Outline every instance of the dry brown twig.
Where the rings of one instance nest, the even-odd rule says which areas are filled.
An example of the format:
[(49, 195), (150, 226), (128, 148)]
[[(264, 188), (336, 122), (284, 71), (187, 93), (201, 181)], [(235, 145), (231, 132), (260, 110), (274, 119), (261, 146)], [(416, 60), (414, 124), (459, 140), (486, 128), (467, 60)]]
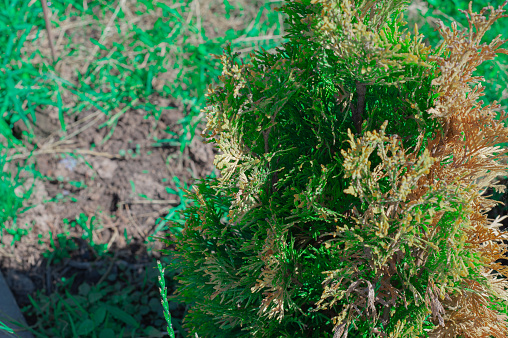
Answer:
[(41, 0), (41, 1), (45, 23), (46, 28), (48, 36), (48, 40), (49, 48), (50, 48), (53, 61), (54, 63), (56, 60), (56, 55), (54, 47), (52, 34), (51, 31), (51, 25), (49, 19), (49, 10), (47, 5), (46, 0)]

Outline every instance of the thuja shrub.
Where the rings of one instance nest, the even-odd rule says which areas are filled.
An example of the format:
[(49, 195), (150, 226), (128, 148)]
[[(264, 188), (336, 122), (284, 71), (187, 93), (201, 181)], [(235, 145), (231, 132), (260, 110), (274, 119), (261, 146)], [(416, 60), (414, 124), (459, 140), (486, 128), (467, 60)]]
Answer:
[(254, 53), (251, 64), (239, 63), (229, 46), (220, 58), (223, 65), (222, 87), (208, 89), (207, 127), (202, 134), (221, 149), (214, 162), (221, 171), (221, 178), (204, 178), (186, 194), (196, 204), (182, 211), (186, 224), (177, 241), (172, 268), (179, 270), (177, 292), (171, 298), (189, 304), (184, 326), (193, 337), (360, 337), (507, 337), (507, 269), (497, 262), (507, 250), (501, 241), (508, 238), (499, 229), (501, 219), (491, 220), (485, 214), (497, 203), (482, 194), (490, 186), (501, 192), (504, 187), (493, 180), (508, 169), (498, 162), (507, 152), (493, 145), (508, 141), (505, 112), (496, 120), (497, 102), (483, 107), (481, 77), (471, 75), (479, 64), (507, 51), (498, 48), (505, 42), (497, 38), (482, 44), (483, 35), (495, 21), (506, 16), (502, 7), (463, 11), (469, 22), (468, 30), (458, 31), (455, 24), (438, 29), (445, 42), (437, 48), (426, 47), (416, 28), (412, 35), (401, 18), (408, 1), (394, 0), (304, 0), (287, 2), (281, 9), (287, 14), (287, 43), (270, 53), (264, 50)]

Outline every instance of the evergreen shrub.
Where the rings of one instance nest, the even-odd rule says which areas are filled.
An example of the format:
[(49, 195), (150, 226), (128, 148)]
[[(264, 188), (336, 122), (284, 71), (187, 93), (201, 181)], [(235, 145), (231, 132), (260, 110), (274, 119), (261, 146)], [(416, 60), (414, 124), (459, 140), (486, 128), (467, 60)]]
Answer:
[(497, 103), (482, 106), (482, 77), (471, 75), (479, 64), (507, 51), (499, 48), (505, 41), (498, 38), (482, 44), (483, 35), (495, 21), (506, 16), (502, 7), (463, 11), (469, 22), (469, 30), (439, 26), (444, 43), (435, 48), (425, 46), (416, 27), (412, 35), (401, 18), (408, 0), (304, 0), (288, 2), (280, 9), (287, 14), (287, 43), (271, 52), (257, 51), (249, 64), (239, 61), (229, 45), (220, 59), (223, 65), (222, 87), (208, 89), (207, 126), (202, 135), (221, 149), (214, 162), (222, 176), (202, 179), (192, 191), (184, 190), (195, 205), (182, 211), (186, 224), (177, 241), (171, 268), (179, 271), (177, 292), (171, 298), (189, 304), (184, 326), (192, 337), (405, 337), (507, 337), (507, 268), (495, 262), (505, 254), (507, 236), (499, 230), (501, 219), (487, 220), (486, 213), (497, 203), (482, 195), (489, 186), (502, 192), (505, 187), (492, 180), (508, 170), (500, 161), (506, 151), (492, 145), (508, 141), (504, 110), (496, 121)]

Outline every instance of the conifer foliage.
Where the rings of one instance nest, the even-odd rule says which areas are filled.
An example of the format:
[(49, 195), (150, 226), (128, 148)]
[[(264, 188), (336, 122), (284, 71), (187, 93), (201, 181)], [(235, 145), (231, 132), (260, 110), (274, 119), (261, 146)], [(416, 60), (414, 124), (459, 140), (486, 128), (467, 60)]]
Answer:
[(504, 111), (496, 121), (496, 103), (483, 107), (481, 77), (471, 75), (479, 64), (507, 51), (499, 48), (505, 41), (497, 39), (482, 44), (482, 36), (496, 20), (506, 17), (502, 6), (485, 8), (479, 13), (461, 11), (468, 17), (469, 29), (462, 31), (440, 25), (444, 42), (437, 50), (425, 46), (415, 26), (414, 35), (404, 27), (402, 16), (407, 0), (289, 0), (281, 9), (287, 14), (288, 42), (270, 53), (264, 50), (254, 53), (251, 64), (239, 63), (229, 46), (220, 58), (223, 65), (222, 86), (208, 90), (207, 127), (203, 134), (221, 150), (214, 163), (221, 172), (221, 178), (203, 179), (186, 195), (196, 203), (182, 212), (186, 220), (184, 231), (178, 235), (173, 267), (180, 270), (178, 291), (173, 298), (190, 305), (184, 323), (191, 336), (208, 337), (507, 337), (508, 269), (496, 262), (507, 250), (502, 240), (508, 238), (499, 228), (501, 219), (491, 220), (485, 214), (497, 203), (482, 195), (489, 186), (503, 193), (504, 187), (493, 180), (508, 170), (498, 161), (507, 155), (494, 144), (508, 142), (508, 129), (502, 123), (508, 117)]

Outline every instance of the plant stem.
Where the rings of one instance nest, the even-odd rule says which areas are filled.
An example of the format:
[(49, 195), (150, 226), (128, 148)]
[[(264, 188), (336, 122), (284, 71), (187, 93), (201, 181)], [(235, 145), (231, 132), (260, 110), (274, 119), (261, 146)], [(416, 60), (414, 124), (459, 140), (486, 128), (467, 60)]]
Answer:
[(53, 39), (51, 31), (51, 27), (49, 19), (49, 10), (47, 6), (46, 0), (41, 0), (41, 1), (45, 23), (46, 28), (48, 36), (48, 41), (49, 47), (51, 51), (53, 61), (54, 63), (56, 59), (56, 55), (54, 47)]
[(356, 107), (352, 106), (352, 118), (358, 134), (361, 132), (362, 120), (363, 113), (365, 112), (366, 106), (366, 102), (365, 98), (366, 94), (366, 84), (356, 81), (356, 89), (358, 97), (357, 98), (357, 105)]

